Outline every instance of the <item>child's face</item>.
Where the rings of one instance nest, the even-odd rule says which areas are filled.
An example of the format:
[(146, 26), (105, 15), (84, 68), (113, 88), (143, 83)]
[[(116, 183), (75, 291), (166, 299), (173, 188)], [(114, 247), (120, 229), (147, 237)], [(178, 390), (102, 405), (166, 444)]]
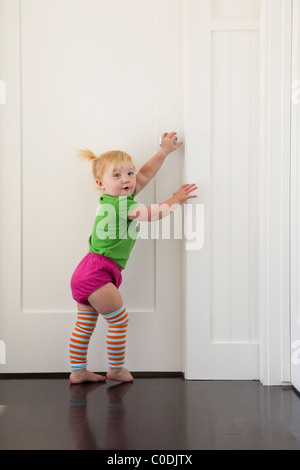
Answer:
[(134, 168), (131, 162), (126, 162), (125, 164), (112, 170), (113, 169), (108, 169), (104, 174), (101, 180), (96, 180), (96, 182), (99, 186), (103, 193), (112, 196), (117, 197), (121, 196), (132, 195), (134, 191), (136, 184), (136, 177)]

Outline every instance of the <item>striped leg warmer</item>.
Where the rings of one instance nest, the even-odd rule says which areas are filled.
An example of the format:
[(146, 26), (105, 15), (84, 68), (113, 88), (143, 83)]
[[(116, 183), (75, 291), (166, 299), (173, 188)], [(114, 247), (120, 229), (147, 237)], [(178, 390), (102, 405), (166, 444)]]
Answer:
[(77, 320), (75, 327), (70, 339), (70, 365), (72, 370), (77, 370), (86, 368), (87, 364), (87, 354), (89, 342), (92, 334), (95, 328), (99, 314), (87, 311), (78, 311), (78, 315)]
[(125, 308), (122, 306), (121, 308), (114, 312), (102, 316), (106, 319), (108, 325), (107, 335), (106, 338), (108, 365), (111, 368), (123, 368), (125, 360), (126, 338), (127, 329), (129, 318)]
[[(106, 340), (107, 350), (108, 366), (112, 368), (123, 368), (125, 360), (126, 339), (127, 329), (129, 318), (125, 308), (123, 307), (114, 312), (102, 316), (104, 317), (108, 325)], [(78, 315), (76, 324), (71, 336), (69, 348), (70, 352), (70, 365), (72, 370), (77, 370), (86, 368), (87, 364), (87, 355), (89, 343), (97, 322), (99, 314), (88, 311), (78, 311)]]

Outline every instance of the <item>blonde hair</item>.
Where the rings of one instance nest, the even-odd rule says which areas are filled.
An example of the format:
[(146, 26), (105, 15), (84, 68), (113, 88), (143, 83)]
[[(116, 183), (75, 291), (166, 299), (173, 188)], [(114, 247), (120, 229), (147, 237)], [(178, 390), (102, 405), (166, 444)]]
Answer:
[(117, 150), (108, 151), (97, 156), (91, 150), (87, 149), (83, 149), (81, 150), (77, 150), (78, 156), (85, 160), (88, 160), (92, 162), (92, 172), (95, 180), (101, 179), (106, 171), (110, 169), (113, 171), (116, 167), (121, 166), (128, 162), (132, 163), (134, 171), (136, 168), (130, 155), (123, 151)]

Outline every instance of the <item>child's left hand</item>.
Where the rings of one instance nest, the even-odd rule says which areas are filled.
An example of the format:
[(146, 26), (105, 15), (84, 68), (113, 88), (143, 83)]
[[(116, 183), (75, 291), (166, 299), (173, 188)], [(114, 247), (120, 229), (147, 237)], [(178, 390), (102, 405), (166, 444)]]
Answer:
[(180, 147), (183, 143), (184, 142), (175, 143), (177, 139), (177, 133), (175, 132), (167, 133), (167, 132), (162, 135), (161, 140), (161, 145), (160, 145), (162, 149), (166, 154), (167, 155)]

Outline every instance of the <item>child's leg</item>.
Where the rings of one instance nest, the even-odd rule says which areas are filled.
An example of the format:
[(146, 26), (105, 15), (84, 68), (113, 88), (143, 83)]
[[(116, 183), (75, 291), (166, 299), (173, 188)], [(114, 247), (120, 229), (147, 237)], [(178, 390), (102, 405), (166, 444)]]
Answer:
[(86, 370), (87, 362), (87, 353), (90, 339), (96, 325), (98, 317), (98, 313), (93, 309), (85, 305), (77, 304), (78, 310), (78, 315), (76, 324), (70, 340), (70, 363), (72, 371), (70, 378), (71, 383), (81, 383), (87, 381), (97, 382), (105, 380), (105, 377), (88, 371)]
[(124, 367), (126, 340), (127, 327), (129, 320), (126, 310), (123, 305), (123, 300), (117, 288), (111, 283), (109, 283), (95, 291), (89, 296), (88, 300), (92, 306), (97, 312), (101, 313), (108, 323), (107, 340), (107, 352), (109, 369), (107, 375), (108, 379), (126, 382), (133, 381), (133, 378), (129, 371)]

